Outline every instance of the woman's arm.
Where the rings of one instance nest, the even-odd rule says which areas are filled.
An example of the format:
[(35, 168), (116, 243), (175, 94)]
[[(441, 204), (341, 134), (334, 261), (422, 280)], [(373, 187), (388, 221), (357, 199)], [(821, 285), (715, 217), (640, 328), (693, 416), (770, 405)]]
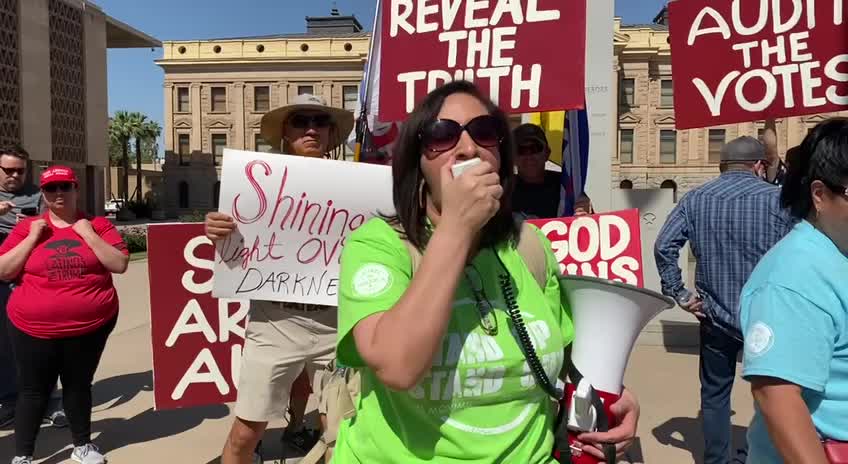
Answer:
[(420, 379), (431, 367), (433, 358), (441, 345), (451, 315), (454, 296), (472, 244), (468, 231), (456, 230), (445, 225), (436, 229), (408, 288), (397, 304), (388, 311), (372, 315), (359, 322), (353, 330), (357, 350), (366, 364), (372, 368), (382, 383), (395, 390), (407, 390), (415, 386)]
[[(0, 256), (0, 280), (9, 281), (16, 279), (23, 269), (28, 258), (37, 244), (42, 232), (47, 226), (45, 219), (38, 219), (31, 222), (29, 226), (29, 232), (25, 237), (19, 227), (16, 227), (6, 240), (12, 243), (17, 239), (17, 243), (10, 249)], [(6, 244), (5, 248), (10, 244)]]
[(788, 464), (828, 464), (828, 460), (811, 418), (810, 412), (801, 395), (802, 391), (801, 387), (783, 380), (769, 377), (751, 377), (753, 395), (765, 420), (771, 440), (783, 459)]
[(461, 176), (454, 178), (450, 170), (456, 159), (455, 154), (442, 165), (440, 176), (442, 204), (441, 213), (420, 265), (403, 295), (390, 310), (366, 317), (352, 329), (357, 350), (365, 363), (372, 369), (383, 384), (395, 390), (407, 390), (415, 386), (431, 367), (433, 358), (440, 347), (451, 316), (456, 289), (478, 233), (500, 208), (500, 199), (503, 193), (498, 175), (490, 163), (483, 162), (465, 171)]
[(128, 255), (114, 246), (106, 242), (94, 229), (90, 221), (86, 219), (80, 219), (74, 224), (73, 229), (86, 243), (91, 248), (95, 255), (104, 267), (111, 273), (122, 274), (127, 270), (129, 259)]

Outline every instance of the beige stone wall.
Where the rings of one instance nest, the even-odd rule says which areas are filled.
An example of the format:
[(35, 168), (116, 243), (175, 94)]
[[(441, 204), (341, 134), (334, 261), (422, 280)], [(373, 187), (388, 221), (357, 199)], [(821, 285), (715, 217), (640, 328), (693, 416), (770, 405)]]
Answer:
[[(213, 207), (214, 186), (220, 177), (211, 157), (211, 133), (227, 133), (229, 148), (253, 150), (262, 114), (254, 111), (254, 86), (270, 86), (271, 108), (282, 106), (296, 97), (298, 85), (312, 85), (316, 94), (323, 96), (334, 106), (343, 107), (343, 85), (359, 85), (368, 48), (368, 36), (360, 34), (350, 37), (296, 38), (192, 41), (165, 43), (163, 59), (156, 62), (165, 69), (165, 102), (166, 198), (172, 215)], [(719, 165), (709, 160), (709, 128), (677, 132), (677, 150), (675, 164), (660, 163), (660, 130), (674, 130), (675, 121), (673, 107), (661, 105), (661, 81), (671, 78), (671, 50), (668, 41), (668, 30), (661, 26), (624, 26), (615, 18), (615, 62), (612, 67), (618, 90), (622, 79), (635, 79), (635, 104), (631, 107), (619, 106), (619, 130), (612, 134), (614, 146), (619, 150), (620, 129), (633, 129), (635, 136), (632, 163), (621, 164), (620, 153), (615, 153), (610, 167), (614, 189), (624, 180), (632, 182), (634, 188), (656, 188), (671, 180), (677, 188), (678, 197), (718, 175)], [(799, 144), (809, 129), (829, 115), (816, 115), (777, 121), (779, 153)], [(726, 131), (726, 142), (744, 135), (757, 136), (765, 121), (715, 127)], [(176, 150), (179, 133), (191, 134), (191, 166), (180, 166)], [(211, 113), (211, 89), (215, 86), (227, 86), (227, 110), (221, 113)], [(190, 87), (190, 112), (176, 113), (178, 87)], [(188, 208), (179, 208), (178, 184), (184, 182), (190, 187)]]
[[(164, 186), (164, 174), (162, 170), (162, 166), (158, 164), (142, 164), (142, 198), (147, 199), (152, 195), (156, 196), (157, 201), (162, 201), (162, 197)], [(103, 185), (106, 199), (116, 198), (120, 198), (121, 194), (120, 186), (124, 168), (113, 166), (109, 168), (109, 174), (103, 178)], [(131, 195), (135, 191), (137, 183), (136, 169), (132, 166), (129, 170), (128, 187)]]
[(47, 0), (19, 0), (21, 80), (21, 101), (26, 103), (21, 104), (21, 142), (28, 151), (34, 161), (50, 161), (52, 157), (52, 148), (51, 131), (49, 126), (50, 116), (50, 72), (49, 17)]
[[(349, 37), (337, 37), (254, 40), (219, 40), (164, 43), (164, 58), (156, 62), (165, 69), (164, 97), (165, 183), (163, 188), (167, 211), (172, 216), (215, 208), (216, 183), (220, 180), (220, 169), (212, 163), (212, 134), (227, 134), (227, 148), (255, 151), (263, 112), (256, 112), (254, 87), (269, 86), (271, 109), (283, 106), (297, 96), (298, 86), (311, 85), (314, 93), (323, 97), (333, 106), (343, 107), (343, 86), (359, 86), (368, 49), (368, 36), (355, 33)], [(190, 166), (180, 166), (178, 151), (179, 134), (190, 134), (191, 146)], [(225, 87), (227, 94), (226, 111), (212, 112), (212, 87)], [(178, 88), (189, 88), (190, 112), (178, 113)], [(180, 183), (188, 185), (188, 207), (180, 207)], [(306, 52), (300, 48), (305, 44), (309, 45)], [(257, 49), (260, 45), (265, 49), (260, 53)], [(217, 54), (214, 47), (221, 47)]]
[[(166, 75), (165, 89), (165, 152), (176, 152), (178, 148), (178, 133), (191, 134), (192, 150), (208, 155), (212, 152), (211, 137), (212, 133), (225, 133), (228, 137), (228, 147), (236, 149), (254, 149), (254, 135), (259, 132), (261, 119), (264, 113), (255, 111), (254, 87), (269, 87), (271, 109), (284, 105), (296, 96), (298, 85), (313, 85), (316, 94), (324, 96), (332, 106), (343, 107), (343, 87), (348, 86), (359, 86), (363, 71), (354, 69), (339, 71), (315, 69), (312, 78), (298, 76), (301, 80), (296, 81), (271, 79), (263, 75), (242, 75), (239, 80), (234, 82), (222, 79), (214, 73), (204, 73), (189, 80)], [(212, 88), (226, 88), (226, 111), (212, 112)], [(179, 88), (189, 88), (191, 112), (177, 112)]]
[[(54, 156), (57, 151), (51, 128), (52, 120), (52, 93), (56, 87), (52, 85), (52, 79), (61, 78), (52, 74), (50, 51), (50, 2), (46, 0), (18, 0), (20, 75), (20, 141), (32, 157), (34, 175), (45, 166), (54, 163)], [(80, 159), (60, 161), (74, 169), (79, 177), (81, 186), (81, 205), (92, 213), (98, 214), (102, 212), (106, 190), (104, 182), (108, 156), (106, 127), (108, 123), (106, 68), (106, 51), (107, 47), (106, 16), (98, 7), (88, 3), (65, 0), (65, 4), (82, 12), (82, 34), (78, 39), (82, 45), (83, 60), (82, 65), (85, 90), (83, 100), (84, 115), (79, 115), (84, 122), (84, 145), (80, 151), (84, 156)]]

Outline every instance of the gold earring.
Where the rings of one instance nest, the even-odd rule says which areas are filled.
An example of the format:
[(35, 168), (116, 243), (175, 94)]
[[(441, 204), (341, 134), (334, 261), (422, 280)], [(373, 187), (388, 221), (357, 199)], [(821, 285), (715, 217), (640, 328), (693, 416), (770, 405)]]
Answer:
[(425, 190), (426, 184), (425, 180), (423, 179), (422, 179), (419, 186), (419, 207), (426, 210)]

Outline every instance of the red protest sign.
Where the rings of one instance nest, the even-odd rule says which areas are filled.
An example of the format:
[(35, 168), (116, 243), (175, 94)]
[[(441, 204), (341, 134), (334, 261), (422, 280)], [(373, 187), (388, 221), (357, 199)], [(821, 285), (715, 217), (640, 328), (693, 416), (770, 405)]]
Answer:
[(163, 224), (148, 226), (148, 264), (149, 274), (155, 406), (157, 410), (225, 403), (235, 401), (240, 362), (249, 302), (213, 298), (211, 294), (215, 249), (209, 240), (205, 238), (203, 224)]
[(623, 282), (640, 287), (644, 286), (640, 224), (638, 209), (617, 212), (597, 215), (552, 219), (531, 220), (550, 240), (562, 274), (596, 277)]
[(508, 113), (519, 113), (582, 108), (584, 104), (586, 14), (586, 0), (522, 0), (490, 2), (486, 0), (382, 0), (379, 119), (383, 121), (401, 121), (428, 92), (449, 81), (462, 79), (473, 81)]
[(670, 17), (673, 72), (676, 102), (686, 102), (675, 105), (676, 125), (679, 130), (766, 119), (844, 110), (848, 108), (848, 27), (845, 23), (844, 0), (773, 0), (751, 1), (711, 0), (681, 0), (670, 3)]

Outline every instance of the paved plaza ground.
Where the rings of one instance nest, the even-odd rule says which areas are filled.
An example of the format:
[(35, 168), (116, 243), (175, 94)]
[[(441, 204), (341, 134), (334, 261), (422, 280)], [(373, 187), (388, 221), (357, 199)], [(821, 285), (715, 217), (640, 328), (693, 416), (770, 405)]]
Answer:
[[(215, 463), (232, 419), (230, 406), (218, 406), (159, 412), (153, 411), (152, 367), (146, 261), (131, 262), (129, 271), (116, 279), (122, 302), (122, 311), (119, 323), (109, 342), (95, 382), (93, 428), (95, 440), (108, 454), (111, 464), (183, 463), (192, 464)], [(669, 349), (662, 346), (636, 346), (630, 362), (626, 383), (640, 398), (642, 409), (638, 441), (631, 454), (633, 463), (676, 464), (700, 462), (702, 443), (699, 418), (698, 359), (696, 352), (690, 349)], [(39, 439), (36, 454), (37, 462), (43, 464), (70, 463), (69, 431), (44, 428)], [(747, 384), (739, 380), (733, 394), (733, 432), (737, 445), (744, 443), (745, 429), (752, 415), (752, 400)], [(284, 423), (273, 424), (264, 444), (266, 462), (273, 463), (282, 458), (279, 439)], [(0, 435), (0, 464), (10, 463), (14, 446), (11, 430), (1, 430)]]

